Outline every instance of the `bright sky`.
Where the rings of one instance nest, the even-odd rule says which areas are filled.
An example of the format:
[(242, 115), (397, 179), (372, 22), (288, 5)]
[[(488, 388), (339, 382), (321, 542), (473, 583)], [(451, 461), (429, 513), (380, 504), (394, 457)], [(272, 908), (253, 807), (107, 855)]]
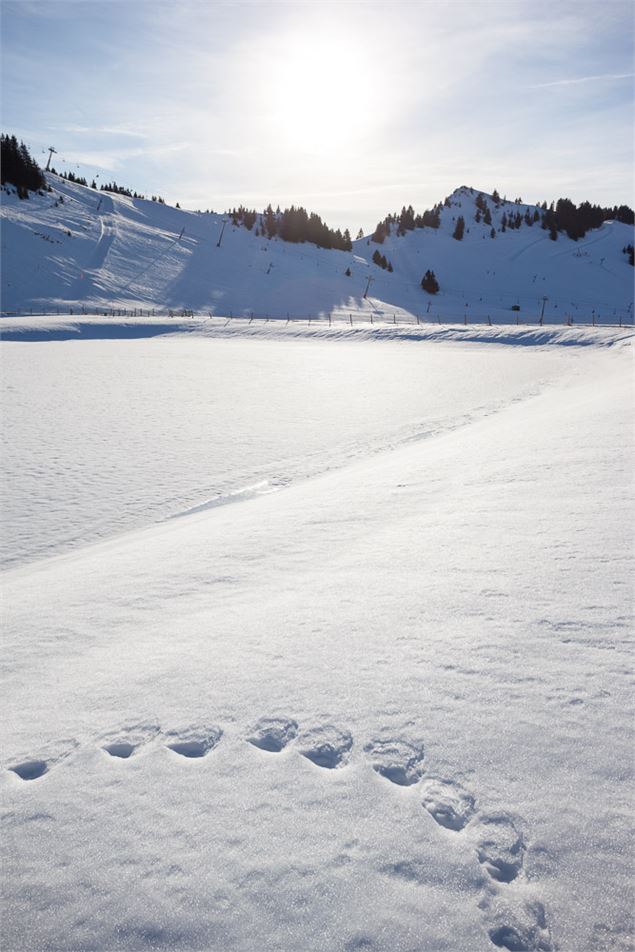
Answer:
[(525, 0), (417, 2), (350, 0), (227, 2), (220, 0), (0, 0), (2, 35), (2, 128), (24, 140), (43, 163), (45, 146), (56, 146), (55, 166), (102, 181), (114, 178), (121, 184), (193, 208), (220, 210), (242, 203), (251, 206), (302, 204), (319, 213), (332, 226), (370, 229), (389, 212), (411, 203), (422, 211), (462, 184), (532, 201), (564, 196), (608, 205), (633, 202), (633, 5), (631, 0)]

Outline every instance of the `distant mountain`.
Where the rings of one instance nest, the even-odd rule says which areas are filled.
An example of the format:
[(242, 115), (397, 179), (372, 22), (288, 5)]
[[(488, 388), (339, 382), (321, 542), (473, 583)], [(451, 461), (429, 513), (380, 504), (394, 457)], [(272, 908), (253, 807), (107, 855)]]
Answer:
[[(580, 321), (633, 322), (633, 274), (628, 251), (634, 244), (633, 226), (620, 221), (605, 221), (576, 242), (560, 230), (555, 241), (550, 221), (543, 227), (544, 208), (461, 187), (427, 214), (386, 217), (380, 244), (370, 236), (356, 239), (350, 251), (320, 247), (302, 240), (296, 229), (293, 242), (269, 237), (264, 216), (254, 213), (221, 215), (188, 211), (121, 193), (95, 190), (47, 173), (48, 191), (31, 193), (29, 201), (21, 201), (10, 184), (2, 192), (2, 309), (105, 309), (135, 307), (277, 317), (340, 314), (418, 316), (423, 320), (497, 321), (536, 320), (543, 308), (546, 322)], [(425, 273), (432, 272), (440, 288), (436, 295), (421, 288)], [(308, 217), (315, 234), (329, 240), (317, 217)], [(305, 226), (302, 215), (291, 222)]]

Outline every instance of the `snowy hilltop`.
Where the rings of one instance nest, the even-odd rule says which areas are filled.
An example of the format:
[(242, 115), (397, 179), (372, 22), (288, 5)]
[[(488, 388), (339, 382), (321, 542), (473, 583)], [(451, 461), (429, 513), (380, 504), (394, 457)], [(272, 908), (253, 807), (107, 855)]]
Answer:
[(82, 309), (88, 311), (140, 307), (164, 312), (183, 309), (215, 315), (289, 317), (367, 316), (504, 323), (534, 322), (543, 314), (545, 323), (633, 323), (633, 273), (628, 250), (633, 244), (633, 225), (607, 219), (576, 241), (544, 220), (547, 209), (463, 186), (424, 216), (389, 216), (372, 235), (357, 238), (347, 251), (269, 236), (264, 215), (218, 214), (189, 211), (125, 194), (93, 189), (47, 172), (48, 191), (33, 192), (25, 202), (10, 185), (2, 192), (2, 307), (5, 312)]

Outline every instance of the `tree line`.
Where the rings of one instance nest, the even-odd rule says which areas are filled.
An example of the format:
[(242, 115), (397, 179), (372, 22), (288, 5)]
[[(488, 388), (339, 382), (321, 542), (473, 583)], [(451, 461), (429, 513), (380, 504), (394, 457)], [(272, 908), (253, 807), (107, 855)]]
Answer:
[(0, 157), (1, 185), (11, 184), (16, 188), (18, 195), (22, 200), (28, 198), (29, 191), (36, 191), (47, 188), (46, 181), (42, 171), (30, 154), (24, 142), (18, 142), (16, 137), (2, 134), (0, 138)]
[(234, 225), (242, 225), (251, 231), (256, 226), (256, 235), (268, 238), (278, 237), (284, 241), (292, 243), (308, 242), (322, 248), (348, 251), (352, 250), (352, 242), (349, 230), (331, 229), (322, 220), (320, 216), (300, 206), (292, 206), (283, 210), (279, 207), (274, 211), (270, 203), (260, 215), (253, 209), (248, 209), (242, 206), (233, 209), (228, 213)]

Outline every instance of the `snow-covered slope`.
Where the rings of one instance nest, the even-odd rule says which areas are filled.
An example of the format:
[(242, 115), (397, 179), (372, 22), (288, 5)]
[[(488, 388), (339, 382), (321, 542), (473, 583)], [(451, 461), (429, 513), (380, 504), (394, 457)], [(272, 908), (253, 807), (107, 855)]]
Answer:
[[(418, 315), (424, 320), (535, 321), (545, 301), (545, 322), (633, 322), (633, 271), (621, 249), (633, 241), (633, 227), (609, 221), (577, 243), (562, 234), (554, 243), (538, 223), (502, 233), (499, 229), (503, 213), (533, 211), (535, 207), (508, 203), (497, 208), (486, 194), (497, 238), (490, 238), (491, 226), (474, 221), (476, 190), (458, 188), (442, 211), (440, 229), (418, 229), (399, 238), (394, 232), (381, 247), (365, 238), (356, 241), (350, 253), (264, 239), (242, 227), (226, 226), (219, 246), (223, 216), (186, 211), (144, 200), (96, 191), (49, 175), (53, 192), (24, 201), (2, 193), (2, 307), (5, 312), (19, 309), (147, 307), (164, 310), (182, 308), (217, 314), (289, 316), (361, 314), (387, 318)], [(419, 287), (425, 270), (433, 269), (442, 287), (433, 298)], [(392, 274), (372, 264), (371, 256), (378, 248), (393, 264)], [(451, 237), (458, 215), (465, 217), (466, 231), (462, 242)]]

